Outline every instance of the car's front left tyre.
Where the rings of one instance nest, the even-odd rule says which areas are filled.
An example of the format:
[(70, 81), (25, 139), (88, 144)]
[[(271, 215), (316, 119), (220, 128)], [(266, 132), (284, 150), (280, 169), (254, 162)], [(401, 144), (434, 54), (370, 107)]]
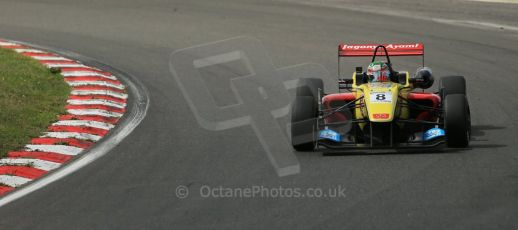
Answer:
[(448, 147), (460, 148), (467, 147), (469, 144), (471, 133), (471, 127), (470, 112), (468, 102), (466, 95), (462, 94), (451, 94), (447, 95), (443, 103), (444, 115), (444, 126), (446, 134), (446, 139)]

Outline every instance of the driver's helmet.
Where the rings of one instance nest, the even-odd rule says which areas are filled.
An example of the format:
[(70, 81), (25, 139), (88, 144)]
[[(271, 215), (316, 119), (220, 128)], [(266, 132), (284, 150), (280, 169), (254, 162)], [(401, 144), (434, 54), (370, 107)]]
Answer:
[(367, 75), (369, 79), (367, 80), (370, 82), (385, 82), (390, 81), (390, 74), (391, 76), (390, 70), (388, 66), (385, 62), (380, 61), (376, 61), (369, 64), (369, 65), (367, 69)]

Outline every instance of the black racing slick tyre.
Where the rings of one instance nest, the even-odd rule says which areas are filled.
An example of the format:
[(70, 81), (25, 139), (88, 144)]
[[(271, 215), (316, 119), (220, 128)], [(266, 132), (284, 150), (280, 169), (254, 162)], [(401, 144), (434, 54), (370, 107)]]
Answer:
[(445, 99), (447, 95), (454, 94), (462, 94), (466, 95), (467, 94), (465, 77), (461, 76), (447, 76), (441, 78), (439, 87), (440, 91), (440, 95), (443, 100)]
[(291, 116), (291, 139), (293, 148), (298, 151), (310, 151), (314, 149), (316, 144), (315, 135), (315, 131), (317, 123), (317, 119), (318, 111), (314, 105), (314, 97), (306, 96), (297, 96), (294, 101), (292, 105)]
[(321, 88), (323, 92), (323, 81), (322, 79), (314, 78), (300, 78), (298, 84), (296, 91), (296, 97), (303, 96), (309, 96), (315, 98), (313, 106), (318, 106), (318, 101), (316, 100), (318, 97), (319, 93), (318, 92)]
[(292, 145), (295, 150), (300, 151), (310, 151), (314, 149), (316, 145), (316, 141), (315, 132), (317, 124), (318, 110), (319, 90), (323, 91), (323, 83), (322, 79), (314, 78), (300, 78), (296, 91), (296, 96), (292, 105), (291, 126)]
[(298, 83), (297, 92), (297, 96), (312, 96), (316, 98), (317, 98), (318, 94), (318, 89), (323, 89), (323, 81), (322, 79), (314, 78), (301, 78)]
[(469, 143), (471, 132), (471, 124), (469, 107), (468, 102), (466, 95), (462, 94), (448, 94), (443, 102), (444, 116), (444, 126), (446, 134), (446, 140), (448, 147), (459, 148), (467, 147)]

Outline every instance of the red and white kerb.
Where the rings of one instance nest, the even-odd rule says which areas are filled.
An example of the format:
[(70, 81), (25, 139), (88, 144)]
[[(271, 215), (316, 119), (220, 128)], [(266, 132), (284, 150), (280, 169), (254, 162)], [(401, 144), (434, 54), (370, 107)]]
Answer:
[(8, 153), (6, 158), (0, 158), (0, 197), (17, 187), (32, 181), (59, 167), (84, 151), (108, 134), (125, 112), (128, 95), (123, 84), (115, 76), (110, 73), (55, 54), (16, 43), (0, 39), (0, 48), (11, 49), (21, 54), (35, 59), (48, 68), (56, 67), (61, 69), (61, 74), (65, 82), (71, 86), (71, 92), (67, 101), (66, 114), (60, 115), (58, 121), (50, 125), (47, 130), (39, 138), (34, 138), (21, 150)]

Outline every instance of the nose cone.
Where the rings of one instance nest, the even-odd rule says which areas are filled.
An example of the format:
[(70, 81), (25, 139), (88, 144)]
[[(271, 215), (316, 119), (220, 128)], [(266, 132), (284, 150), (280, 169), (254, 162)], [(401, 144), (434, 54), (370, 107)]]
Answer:
[(395, 107), (397, 103), (398, 95), (398, 90), (397, 85), (391, 82), (386, 83), (376, 83), (368, 84), (364, 91), (365, 103), (367, 110), (369, 114), (369, 120), (372, 122), (391, 122), (394, 118)]

